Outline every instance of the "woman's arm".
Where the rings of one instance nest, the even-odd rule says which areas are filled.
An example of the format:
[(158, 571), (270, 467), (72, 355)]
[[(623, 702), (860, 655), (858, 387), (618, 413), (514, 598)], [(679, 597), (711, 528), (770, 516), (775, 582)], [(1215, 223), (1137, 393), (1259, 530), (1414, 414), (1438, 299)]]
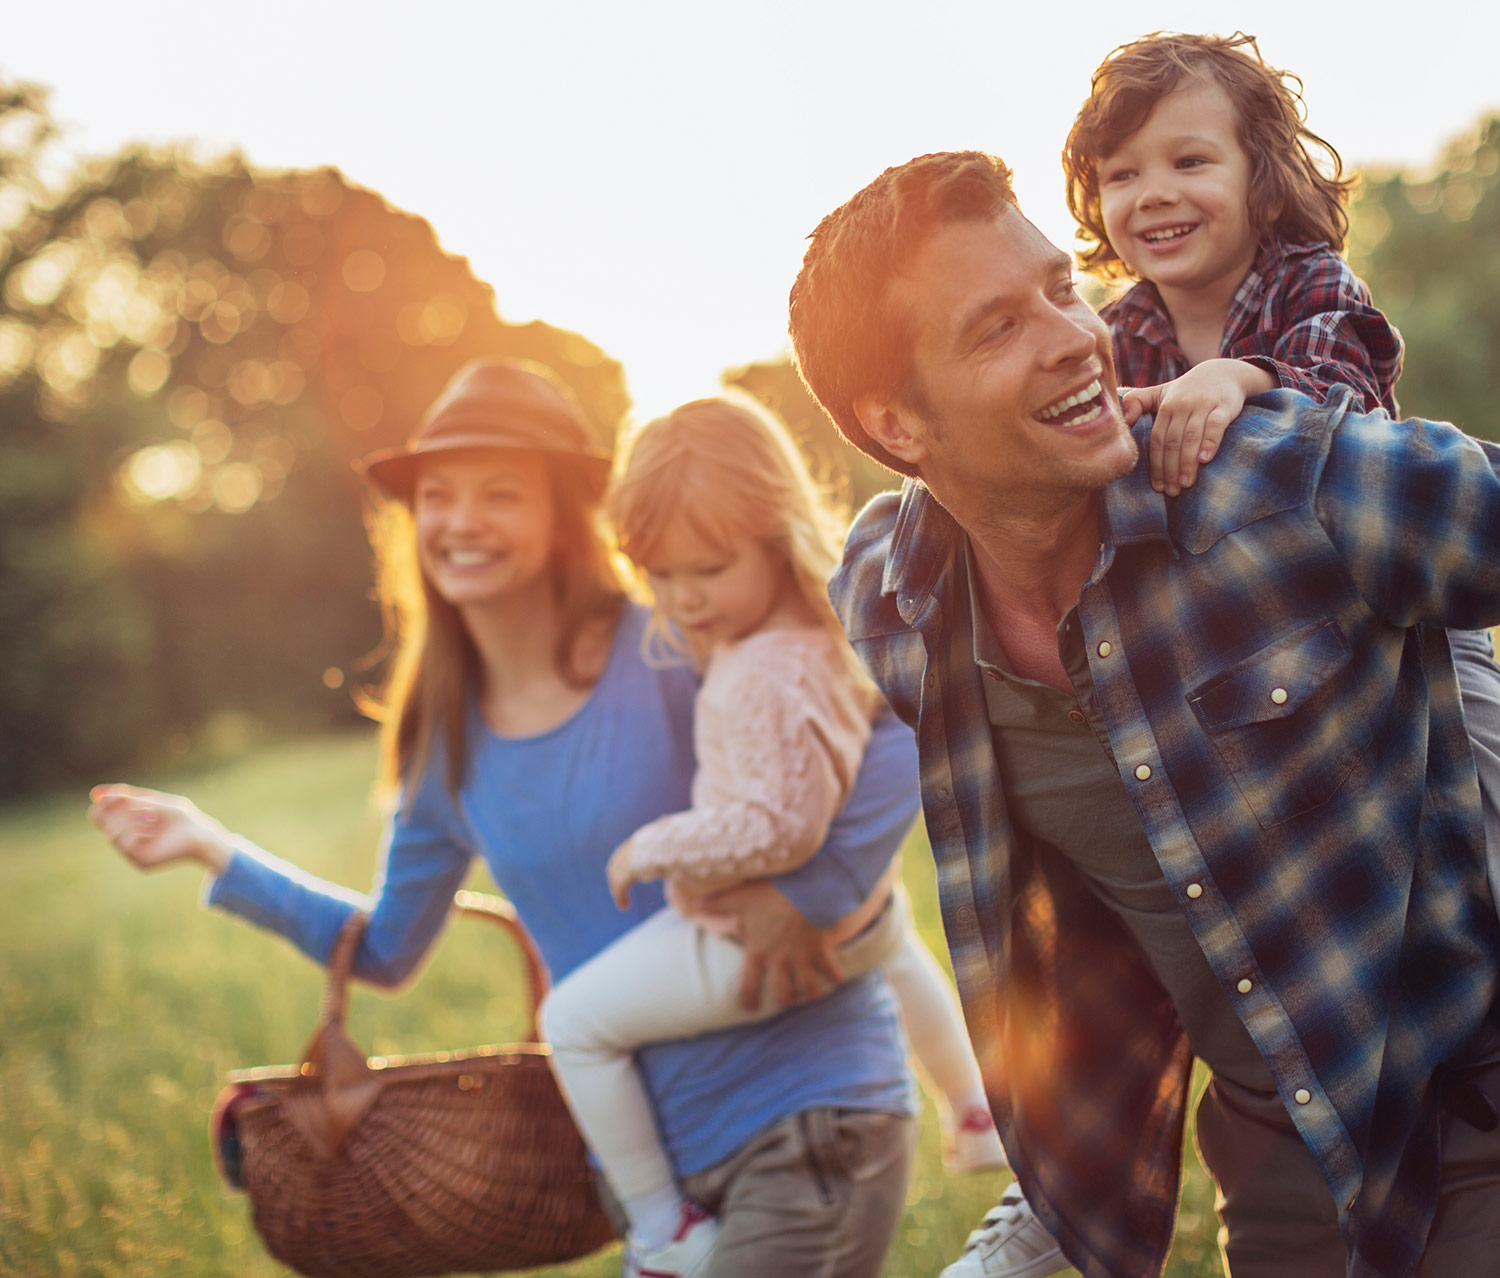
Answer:
[(392, 826), (375, 886), (368, 897), (321, 879), (235, 836), (184, 797), (113, 784), (95, 788), (89, 816), (124, 857), (146, 871), (177, 864), (196, 864), (213, 874), (206, 901), (285, 937), (319, 963), (325, 964), (343, 924), (353, 912), (365, 910), (371, 917), (353, 965), (355, 976), (384, 987), (400, 984), (414, 969), (446, 920), (452, 896), (464, 879), (470, 858), (469, 845), (454, 831), (451, 805), (433, 803), (433, 796), (421, 793), (403, 805)]
[(819, 852), (802, 867), (775, 877), (774, 884), (812, 923), (826, 929), (864, 903), (880, 882), (920, 813), (917, 752), (914, 733), (887, 709), (876, 720), (850, 795), (837, 815)]

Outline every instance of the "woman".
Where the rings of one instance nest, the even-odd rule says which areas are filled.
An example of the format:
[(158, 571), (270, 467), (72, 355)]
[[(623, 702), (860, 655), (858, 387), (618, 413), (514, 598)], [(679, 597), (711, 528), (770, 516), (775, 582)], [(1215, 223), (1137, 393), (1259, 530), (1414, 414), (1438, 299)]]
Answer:
[[(609, 853), (644, 823), (689, 805), (693, 679), (686, 668), (652, 669), (640, 656), (647, 612), (626, 599), (595, 521), (608, 461), (592, 450), (577, 407), (544, 375), (514, 365), (479, 361), (459, 371), (406, 447), (370, 458), (365, 471), (387, 497), (376, 525), (384, 598), (401, 622), (383, 732), (384, 777), (401, 795), (370, 901), (314, 879), (233, 837), (183, 799), (115, 785), (96, 789), (91, 817), (124, 854), (143, 866), (197, 860), (215, 875), (207, 900), (286, 936), (321, 963), (351, 910), (372, 910), (355, 974), (388, 985), (410, 973), (437, 933), (473, 856), (482, 856), (559, 979), (662, 905), (659, 889), (640, 890), (624, 912), (612, 903), (604, 870)], [(688, 1219), (678, 1239), (652, 1254), (627, 1257), (627, 1272), (755, 1278), (772, 1273), (877, 1275), (902, 1213), (914, 1126), (904, 1049), (893, 1004), (879, 977), (866, 977), (753, 1026), (645, 1048), (638, 1058), (683, 1190), (720, 1219), (713, 1257), (693, 1257)], [(876, 731), (854, 790), (822, 851), (799, 872), (724, 895), (715, 906), (740, 915), (747, 946), (746, 986), (754, 988), (768, 964), (777, 996), (815, 993), (831, 958), (817, 930), (857, 906), (882, 873), (916, 811), (914, 750), (908, 734), (890, 718)]]

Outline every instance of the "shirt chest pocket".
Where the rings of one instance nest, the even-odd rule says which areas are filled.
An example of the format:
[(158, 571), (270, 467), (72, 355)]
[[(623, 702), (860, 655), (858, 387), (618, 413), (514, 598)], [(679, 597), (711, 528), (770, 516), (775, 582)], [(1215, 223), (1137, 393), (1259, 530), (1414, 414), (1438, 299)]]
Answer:
[(1343, 787), (1368, 745), (1355, 717), (1338, 714), (1340, 685), (1350, 656), (1337, 625), (1330, 619), (1296, 631), (1200, 685), (1188, 697), (1193, 710), (1238, 789), (1263, 829), (1275, 826), (1322, 806)]

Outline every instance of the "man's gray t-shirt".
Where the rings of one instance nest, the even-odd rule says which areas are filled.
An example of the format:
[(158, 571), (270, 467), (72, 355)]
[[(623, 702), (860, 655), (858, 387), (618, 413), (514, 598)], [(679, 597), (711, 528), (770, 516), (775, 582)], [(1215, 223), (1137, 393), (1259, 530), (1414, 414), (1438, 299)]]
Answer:
[(1076, 695), (1015, 675), (982, 610), (972, 561), (968, 561), (975, 661), (981, 671), (997, 764), (1011, 821), (1024, 840), (1049, 846), (1083, 876), (1096, 897), (1117, 917), (1142, 950), (1174, 1004), (1193, 1051), (1219, 1076), (1257, 1093), (1275, 1094), (1275, 1085), (1259, 1053), (1216, 978), (1164, 878), (1118, 772), (1096, 695), (1075, 609), (1058, 626), (1059, 653)]

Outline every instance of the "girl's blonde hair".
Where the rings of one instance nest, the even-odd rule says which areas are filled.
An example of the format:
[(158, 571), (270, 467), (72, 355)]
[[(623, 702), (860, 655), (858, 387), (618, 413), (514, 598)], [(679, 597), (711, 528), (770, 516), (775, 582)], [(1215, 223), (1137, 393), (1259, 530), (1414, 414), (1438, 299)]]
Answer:
[[(723, 550), (742, 537), (754, 538), (787, 562), (795, 588), (820, 622), (839, 641), (852, 673), (862, 684), (869, 684), (847, 644), (827, 594), (828, 582), (840, 558), (846, 523), (811, 474), (806, 460), (779, 419), (752, 399), (735, 397), (695, 400), (641, 426), (621, 446), (607, 506), (622, 552), (638, 565), (649, 561), (667, 529), (680, 522), (710, 546)], [(651, 641), (683, 650), (658, 611), (653, 617)]]
[[(458, 610), (439, 595), (420, 568), (413, 514), (403, 500), (377, 497), (366, 521), (376, 562), (377, 593), (382, 610), (386, 650), (393, 650), (385, 683), (378, 693), (362, 699), (361, 710), (380, 723), (380, 791), (387, 800), (418, 785), (440, 740), (446, 760), (446, 786), (456, 796), (468, 769), (468, 718), (471, 699), (481, 691), (482, 668), (478, 653)], [(590, 624), (614, 624), (627, 597), (616, 559), (603, 527), (597, 498), (577, 474), (544, 453), (552, 493), (554, 517), (551, 578), (558, 605), (559, 630), (554, 659), (557, 671), (572, 686), (589, 687), (595, 679), (577, 670), (573, 658), (578, 638)]]

